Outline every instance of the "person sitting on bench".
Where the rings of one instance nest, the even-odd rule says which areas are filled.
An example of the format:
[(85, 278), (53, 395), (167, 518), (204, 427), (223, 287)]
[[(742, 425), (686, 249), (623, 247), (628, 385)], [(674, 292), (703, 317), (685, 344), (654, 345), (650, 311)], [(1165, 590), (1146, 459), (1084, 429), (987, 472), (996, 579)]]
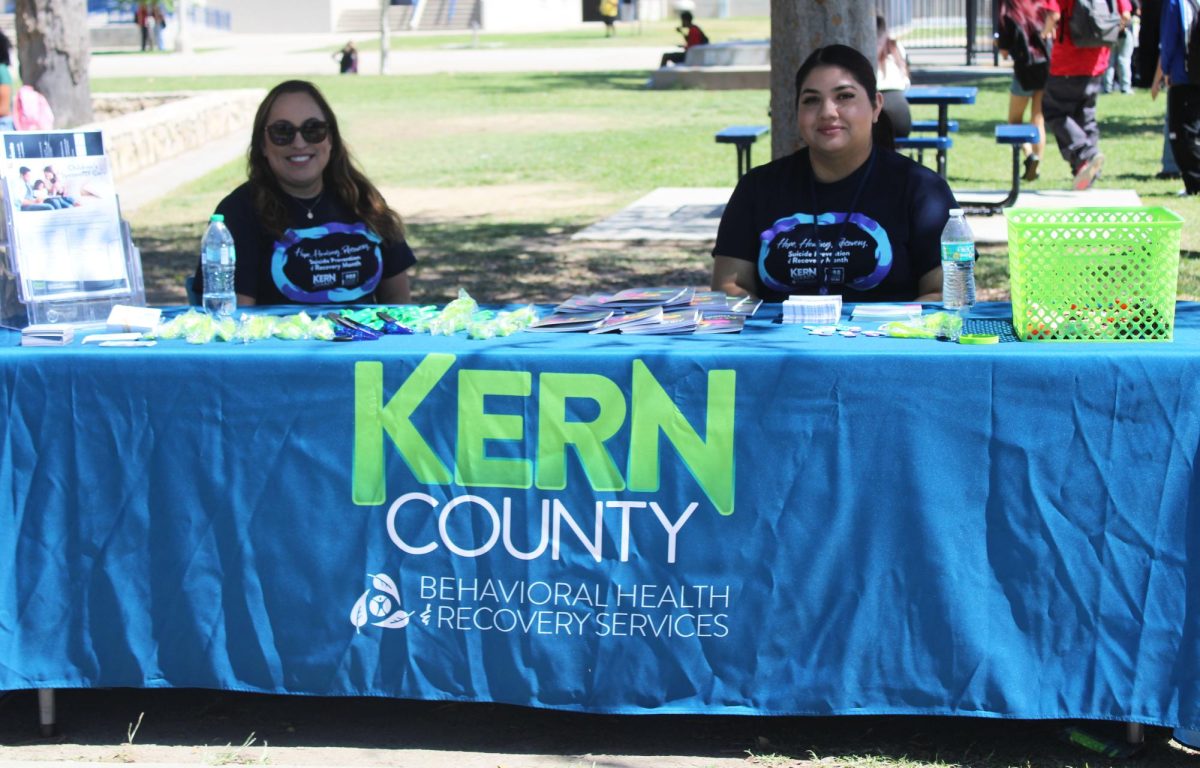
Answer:
[(661, 59), (660, 68), (673, 64), (679, 65), (684, 63), (687, 50), (695, 46), (708, 44), (709, 40), (700, 27), (693, 23), (693, 13), (684, 10), (681, 14), (681, 26), (676, 29), (684, 36), (683, 51), (664, 53)]

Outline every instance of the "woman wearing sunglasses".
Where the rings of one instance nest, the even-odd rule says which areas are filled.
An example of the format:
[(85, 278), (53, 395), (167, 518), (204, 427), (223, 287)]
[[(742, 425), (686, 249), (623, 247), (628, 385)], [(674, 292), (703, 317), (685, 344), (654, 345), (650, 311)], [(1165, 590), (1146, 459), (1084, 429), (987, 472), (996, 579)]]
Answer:
[[(223, 214), (236, 246), (235, 288), (239, 305), (335, 303), (409, 303), (411, 291), (406, 271), (416, 260), (405, 239), (402, 220), (353, 162), (339, 132), (336, 118), (320, 91), (310, 82), (293, 80), (274, 86), (257, 110), (248, 157), (249, 179), (221, 201), (215, 212)], [(196, 289), (202, 291), (201, 270), (197, 268)]]

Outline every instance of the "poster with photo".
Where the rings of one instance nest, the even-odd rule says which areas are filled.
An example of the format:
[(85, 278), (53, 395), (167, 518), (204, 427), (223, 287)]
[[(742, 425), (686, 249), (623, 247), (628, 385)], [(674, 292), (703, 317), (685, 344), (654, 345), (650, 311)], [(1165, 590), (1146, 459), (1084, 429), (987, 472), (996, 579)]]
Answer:
[(0, 134), (3, 154), (0, 160), (0, 172), (14, 264), (19, 274), (22, 297), (24, 302), (107, 296), (130, 292), (130, 281), (115, 190), (100, 131), (51, 131)]

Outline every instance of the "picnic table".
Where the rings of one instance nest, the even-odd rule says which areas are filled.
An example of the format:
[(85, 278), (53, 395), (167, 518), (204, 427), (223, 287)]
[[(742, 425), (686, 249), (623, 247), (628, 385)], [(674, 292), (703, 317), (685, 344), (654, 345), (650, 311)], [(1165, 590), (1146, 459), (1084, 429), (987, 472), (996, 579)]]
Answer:
[[(164, 339), (154, 348), (18, 347), (19, 333), (0, 329), (0, 397), (7, 405), (0, 456), (0, 690), (180, 686), (278, 693), (497, 702), (596, 713), (905, 714), (1107, 720), (1200, 728), (1200, 611), (1194, 610), (1200, 543), (1200, 305), (1180, 303), (1173, 343), (1005, 343), (971, 347), (914, 339), (823, 337), (778, 321), (779, 306), (763, 308), (740, 335), (673, 337), (525, 333), (485, 340), (423, 334), (343, 344), (270, 339), (248, 344), (195, 345)], [(980, 316), (1009, 319), (1007, 303), (976, 307)]]
[(936, 136), (940, 141), (936, 142), (937, 160), (937, 171), (944, 179), (947, 174), (947, 160), (948, 150), (951, 145), (949, 137), (951, 122), (949, 118), (949, 106), (954, 105), (975, 104), (978, 89), (974, 87), (948, 86), (934, 86), (930, 87), (911, 87), (904, 93), (909, 104), (926, 105), (936, 105), (938, 109)]

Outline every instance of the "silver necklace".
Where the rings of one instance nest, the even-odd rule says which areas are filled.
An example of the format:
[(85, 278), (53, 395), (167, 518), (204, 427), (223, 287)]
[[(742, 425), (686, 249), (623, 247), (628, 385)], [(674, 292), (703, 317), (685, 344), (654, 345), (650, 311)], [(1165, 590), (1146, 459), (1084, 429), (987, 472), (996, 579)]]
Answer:
[(311, 206), (304, 204), (299, 198), (294, 198), (301, 207), (305, 209), (307, 219), (311, 221), (314, 217), (313, 211), (320, 202), (323, 196), (323, 192), (316, 197)]

